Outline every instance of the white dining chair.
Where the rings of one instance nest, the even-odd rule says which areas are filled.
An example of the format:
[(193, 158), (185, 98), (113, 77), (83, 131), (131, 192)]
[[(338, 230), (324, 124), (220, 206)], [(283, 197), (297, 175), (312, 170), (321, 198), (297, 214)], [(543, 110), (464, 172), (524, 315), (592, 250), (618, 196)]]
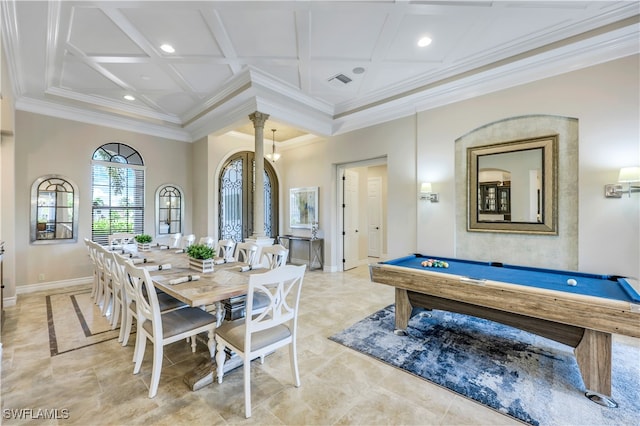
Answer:
[(248, 266), (254, 266), (257, 260), (257, 254), (259, 250), (259, 246), (257, 244), (249, 242), (242, 242), (236, 244), (236, 249), (234, 257), (239, 262), (247, 265)]
[(269, 269), (274, 269), (286, 265), (287, 260), (288, 256), (289, 250), (283, 246), (276, 243), (275, 245), (263, 247), (262, 250), (261, 257), (262, 263)]
[(98, 285), (98, 273), (96, 261), (95, 257), (96, 243), (87, 238), (84, 238), (84, 241), (87, 248), (90, 259), (92, 264), (93, 274), (93, 282), (92, 286), (91, 297), (95, 299), (97, 295)]
[(204, 236), (206, 237), (201, 237), (198, 242), (198, 244), (205, 245), (211, 248), (214, 248), (215, 240), (210, 236)]
[(195, 243), (196, 237), (194, 234), (188, 234), (190, 235), (185, 235), (182, 239), (180, 244), (182, 249), (186, 250), (187, 248)]
[[(126, 265), (130, 263), (133, 267), (133, 263), (128, 259), (119, 256), (115, 258), (119, 270), (118, 273), (122, 275), (123, 295), (123, 304), (124, 308), (122, 314), (121, 326), (118, 340), (123, 347), (127, 345), (132, 329), (134, 321), (138, 322), (137, 303), (137, 293), (134, 282), (130, 280), (126, 272)], [(157, 298), (161, 312), (166, 312), (187, 307), (187, 304), (165, 293), (158, 293)], [(134, 362), (138, 344), (137, 339), (134, 354)]]
[(219, 240), (217, 244), (216, 251), (216, 261), (220, 261), (226, 263), (235, 261), (234, 254), (234, 248), (236, 244), (231, 238), (226, 240)]
[(169, 248), (179, 248), (182, 243), (182, 233), (180, 232), (176, 232), (175, 234), (171, 235), (169, 246)]
[(103, 296), (101, 310), (102, 316), (109, 316), (113, 317), (114, 311), (114, 294), (112, 274), (112, 265), (113, 259), (112, 252), (101, 246), (99, 247), (101, 261), (102, 275), (102, 290)]
[(96, 268), (97, 278), (96, 294), (95, 295), (94, 302), (100, 309), (101, 313), (102, 313), (105, 300), (105, 281), (104, 258), (108, 251), (105, 247), (97, 243), (94, 243), (94, 256)]
[(108, 249), (124, 248), (126, 245), (133, 244), (135, 236), (135, 234), (131, 233), (114, 233), (108, 236)]
[(148, 270), (144, 268), (138, 268), (127, 262), (126, 271), (136, 290), (138, 311), (134, 374), (138, 374), (141, 368), (147, 341), (153, 343), (153, 361), (151, 379), (149, 386), (149, 398), (153, 398), (157, 393), (162, 365), (164, 346), (190, 337), (194, 346), (196, 342), (195, 335), (206, 332), (208, 336), (208, 347), (212, 358), (215, 353), (215, 341), (214, 334), (216, 327), (216, 317), (202, 309), (191, 307), (186, 307), (161, 314), (157, 295), (150, 276)]
[(260, 314), (248, 315), (242, 319), (223, 323), (216, 331), (217, 352), (216, 356), (218, 384), (222, 384), (227, 348), (239, 355), (243, 362), (245, 406), (245, 417), (251, 417), (250, 361), (259, 357), (263, 363), (265, 355), (289, 344), (290, 362), (295, 386), (300, 387), (296, 345), (298, 306), (306, 265), (297, 266), (288, 265), (260, 274), (250, 275), (249, 282), (246, 312), (253, 312), (254, 296), (262, 292), (269, 300), (268, 306)]
[[(109, 253), (111, 257), (110, 268), (111, 285), (113, 298), (112, 306), (111, 327), (112, 331), (117, 327), (119, 322), (122, 322), (121, 326), (121, 330), (123, 329), (126, 305), (125, 303), (124, 276), (124, 268), (120, 266), (119, 259), (125, 259), (116, 251), (112, 251)], [(118, 341), (122, 341), (120, 337)]]

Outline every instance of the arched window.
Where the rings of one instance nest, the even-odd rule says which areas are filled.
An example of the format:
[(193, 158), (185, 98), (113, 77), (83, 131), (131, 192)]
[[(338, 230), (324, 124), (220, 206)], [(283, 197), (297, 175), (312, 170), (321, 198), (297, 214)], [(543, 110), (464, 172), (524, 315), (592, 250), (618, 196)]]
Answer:
[(32, 186), (31, 238), (31, 242), (35, 244), (47, 244), (61, 242), (77, 242), (78, 192), (76, 185), (65, 178), (57, 175), (39, 177)]
[(157, 231), (158, 235), (164, 235), (178, 233), (182, 233), (183, 211), (183, 200), (182, 191), (177, 185), (164, 185), (159, 187), (156, 193), (157, 213)]
[[(246, 151), (233, 155), (225, 164), (219, 177), (219, 233), (220, 239), (232, 239), (236, 241), (242, 241), (253, 234), (253, 201), (255, 165), (254, 153)], [(275, 171), (269, 162), (265, 161), (264, 176), (264, 190), (265, 214), (264, 219), (265, 235), (274, 238), (278, 236), (278, 183)]]
[(108, 241), (108, 235), (118, 232), (143, 233), (144, 219), (144, 181), (145, 169), (142, 158), (138, 152), (125, 144), (117, 143), (109, 143), (102, 146), (95, 151), (92, 158), (92, 240), (105, 245)]

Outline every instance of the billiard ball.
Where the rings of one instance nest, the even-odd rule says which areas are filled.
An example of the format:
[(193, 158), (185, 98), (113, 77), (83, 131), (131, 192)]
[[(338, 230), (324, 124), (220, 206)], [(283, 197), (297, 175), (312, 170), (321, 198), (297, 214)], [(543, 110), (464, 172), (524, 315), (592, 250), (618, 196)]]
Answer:
[(574, 279), (568, 279), (567, 282), (568, 285), (571, 286), (575, 286), (577, 285), (577, 281)]

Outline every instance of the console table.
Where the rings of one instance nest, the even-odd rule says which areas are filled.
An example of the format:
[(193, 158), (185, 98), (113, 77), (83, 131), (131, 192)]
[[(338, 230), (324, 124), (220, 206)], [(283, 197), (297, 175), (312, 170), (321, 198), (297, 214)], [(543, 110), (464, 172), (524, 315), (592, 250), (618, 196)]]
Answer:
[(289, 250), (287, 263), (290, 263), (291, 255), (291, 245), (295, 242), (300, 242), (308, 245), (308, 261), (307, 263), (309, 270), (314, 269), (323, 269), (323, 256), (324, 240), (321, 238), (315, 238), (287, 235), (278, 236), (279, 243)]

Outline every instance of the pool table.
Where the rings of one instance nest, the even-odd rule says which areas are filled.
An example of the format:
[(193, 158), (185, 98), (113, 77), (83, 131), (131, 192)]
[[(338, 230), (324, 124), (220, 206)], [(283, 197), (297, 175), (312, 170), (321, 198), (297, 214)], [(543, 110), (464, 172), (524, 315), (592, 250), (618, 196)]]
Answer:
[[(640, 338), (640, 296), (627, 279), (621, 277), (502, 264), (413, 254), (409, 256), (369, 265), (371, 281), (395, 287), (396, 334), (404, 334), (414, 307), (445, 310), (488, 319), (528, 331), (573, 347), (577, 362), (587, 391), (585, 395), (595, 402), (608, 406), (618, 405), (611, 398), (611, 351), (612, 333)], [(424, 267), (421, 263), (428, 259), (435, 259), (447, 262), (448, 268)], [(576, 285), (568, 285), (569, 280), (575, 280)]]

